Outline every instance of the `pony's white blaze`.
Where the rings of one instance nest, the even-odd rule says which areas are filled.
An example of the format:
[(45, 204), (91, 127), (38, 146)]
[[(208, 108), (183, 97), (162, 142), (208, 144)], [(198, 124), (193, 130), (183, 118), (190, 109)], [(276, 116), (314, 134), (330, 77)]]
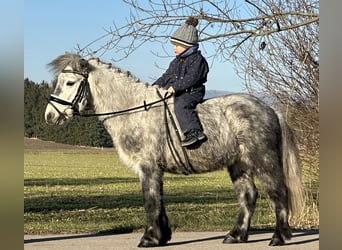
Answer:
[[(63, 73), (63, 72), (58, 75), (55, 92), (50, 96), (55, 97), (61, 100), (71, 103), (77, 94), (78, 89), (81, 83), (84, 79), (84, 76), (76, 73), (67, 72)], [(62, 104), (56, 101), (50, 100), (46, 108), (45, 115), (45, 119), (48, 124), (54, 124), (61, 125), (67, 120), (73, 117), (73, 110), (71, 105)], [(77, 105), (79, 111), (84, 110), (87, 100), (81, 100)], [(68, 66), (64, 69), (67, 71), (72, 71), (72, 67)]]
[[(191, 174), (208, 172), (227, 168), (239, 198), (240, 208), (236, 223), (224, 239), (224, 243), (233, 243), (246, 242), (248, 238), (248, 231), (258, 195), (254, 182), (255, 177), (259, 179), (275, 208), (276, 218), (280, 218), (276, 225), (276, 231), (271, 240), (270, 245), (282, 245), (291, 235), (288, 220), (289, 209), (298, 208), (303, 200), (299, 168), (293, 135), (285, 120), (270, 107), (255, 97), (245, 94), (234, 94), (207, 100), (196, 107), (205, 132), (208, 137), (208, 141), (191, 149), (187, 148), (184, 154), (175, 128), (171, 124), (162, 102), (154, 105), (147, 110), (141, 109), (114, 116), (99, 116), (112, 138), (122, 162), (138, 174), (142, 185), (144, 205), (146, 212), (146, 230), (138, 246), (149, 247), (164, 245), (171, 239), (171, 231), (163, 201), (163, 172)], [(157, 89), (139, 82), (129, 74), (103, 63), (96, 59), (85, 60), (75, 54), (65, 54), (55, 59), (50, 65), (59, 76), (57, 86), (54, 94), (66, 102), (58, 100), (47, 105), (45, 116), (47, 122), (60, 125), (67, 117), (71, 118), (70, 105), (61, 105), (75, 100), (79, 103), (73, 108), (81, 111), (88, 100), (96, 113), (102, 113), (123, 110), (161, 99)], [(79, 85), (87, 79), (87, 88), (80, 96)], [(172, 98), (167, 105), (174, 117)], [(67, 67), (78, 74), (63, 73)], [(162, 96), (167, 91), (159, 89)], [(187, 165), (186, 156), (189, 160)]]

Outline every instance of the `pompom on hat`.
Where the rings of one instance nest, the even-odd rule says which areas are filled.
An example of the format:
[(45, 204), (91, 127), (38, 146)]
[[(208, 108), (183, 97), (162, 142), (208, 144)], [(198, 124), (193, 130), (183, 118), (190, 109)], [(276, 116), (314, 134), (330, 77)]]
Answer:
[(186, 47), (191, 47), (197, 44), (198, 42), (198, 32), (196, 28), (198, 21), (195, 17), (190, 16), (183, 25), (182, 25), (174, 32), (170, 38), (171, 43), (174, 43), (182, 45)]

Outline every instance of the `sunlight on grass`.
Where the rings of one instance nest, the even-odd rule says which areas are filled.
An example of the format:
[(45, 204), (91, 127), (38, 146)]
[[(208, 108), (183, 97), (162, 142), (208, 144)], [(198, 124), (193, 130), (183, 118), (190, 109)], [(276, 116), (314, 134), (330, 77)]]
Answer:
[[(140, 183), (136, 175), (121, 164), (115, 151), (107, 151), (96, 150), (89, 152), (43, 152), (45, 151), (35, 152), (24, 151), (24, 232), (34, 234), (61, 233), (93, 233), (106, 231), (115, 232), (127, 232), (143, 230), (145, 223), (145, 213), (143, 206)], [(186, 176), (165, 174), (164, 181), (164, 195), (167, 213), (173, 230), (183, 231), (188, 230), (194, 231), (217, 230), (228, 231), (233, 225), (237, 217), (238, 205), (234, 189), (226, 171), (218, 171), (212, 173)], [(260, 187), (261, 193), (252, 222), (252, 228), (268, 228), (274, 226), (274, 215), (266, 196)]]

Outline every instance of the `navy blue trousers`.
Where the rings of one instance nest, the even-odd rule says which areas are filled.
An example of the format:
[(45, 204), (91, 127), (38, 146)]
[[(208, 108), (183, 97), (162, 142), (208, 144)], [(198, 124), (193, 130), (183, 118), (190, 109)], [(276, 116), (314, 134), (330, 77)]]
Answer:
[(205, 86), (193, 90), (192, 92), (186, 92), (175, 96), (174, 103), (174, 107), (175, 113), (182, 131), (185, 134), (191, 130), (199, 130), (203, 131), (201, 123), (197, 113), (195, 109), (198, 103), (202, 102), (205, 92)]

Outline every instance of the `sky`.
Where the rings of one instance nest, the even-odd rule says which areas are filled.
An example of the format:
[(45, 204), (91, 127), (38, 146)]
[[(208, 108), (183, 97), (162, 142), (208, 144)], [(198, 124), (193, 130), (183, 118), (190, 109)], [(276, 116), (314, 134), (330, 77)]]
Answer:
[[(28, 78), (37, 83), (44, 81), (50, 83), (54, 77), (51, 72), (48, 71), (47, 64), (60, 55), (66, 52), (76, 52), (75, 48), (78, 44), (82, 47), (105, 34), (104, 29), (108, 29), (113, 23), (124, 24), (125, 19), (129, 14), (129, 6), (123, 3), (119, 0), (112, 1), (104, 0), (91, 1), (77, 0), (60, 0), (56, 1), (36, 0), (24, 0), (24, 78)], [(145, 82), (151, 83), (163, 73), (172, 59), (173, 58), (161, 58), (154, 55), (150, 52), (158, 50), (156, 43), (150, 43), (139, 49), (132, 55), (122, 61), (112, 63), (116, 66), (124, 70), (129, 70), (131, 73)], [(243, 80), (237, 76), (231, 63), (214, 62), (210, 69), (206, 86), (206, 90), (220, 90), (234, 92), (245, 92), (243, 85)], [(105, 54), (99, 58), (103, 61), (111, 63), (111, 58), (115, 58), (114, 52)], [(169, 55), (173, 53), (172, 45), (170, 43), (169, 50)], [(206, 56), (203, 49), (202, 54)], [(159, 67), (154, 66), (158, 64)]]

